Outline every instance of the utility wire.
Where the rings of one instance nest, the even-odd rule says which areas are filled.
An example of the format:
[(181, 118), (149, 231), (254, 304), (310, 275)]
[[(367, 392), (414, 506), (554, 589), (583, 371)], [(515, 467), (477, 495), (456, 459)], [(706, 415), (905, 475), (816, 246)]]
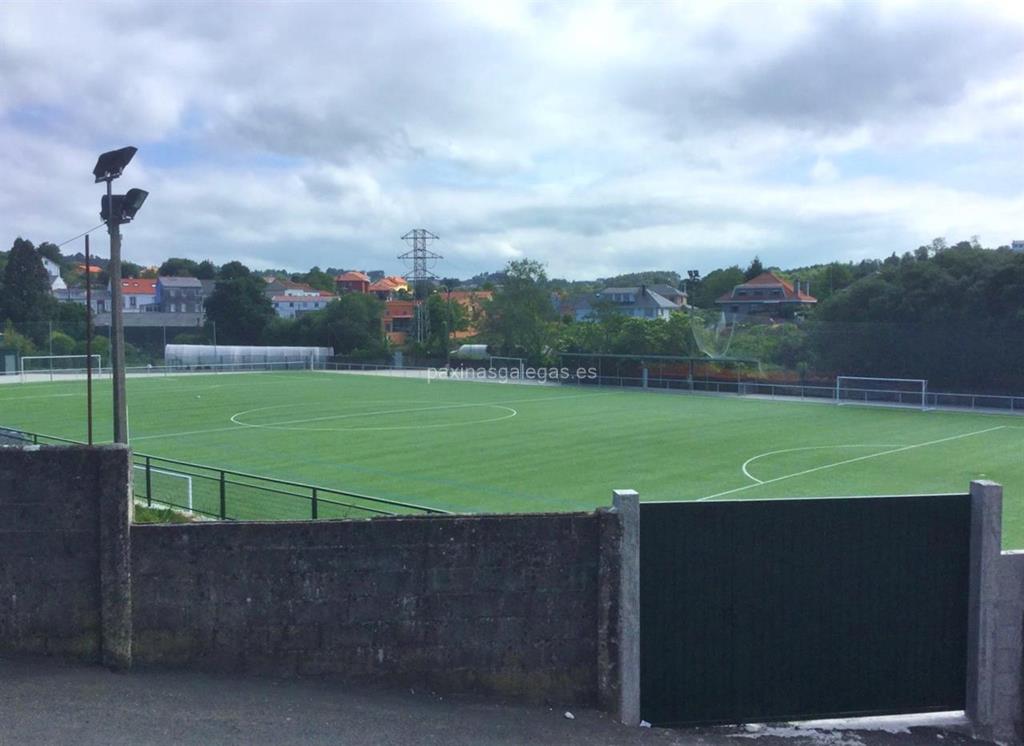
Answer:
[(84, 232), (57, 245), (59, 248), (71, 242), (83, 237), (100, 228), (105, 226), (107, 224), (104, 222)]

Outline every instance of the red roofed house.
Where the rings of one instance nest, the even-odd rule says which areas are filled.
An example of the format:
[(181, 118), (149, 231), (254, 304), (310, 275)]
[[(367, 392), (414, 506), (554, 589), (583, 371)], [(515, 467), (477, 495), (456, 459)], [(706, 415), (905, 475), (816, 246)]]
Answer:
[(123, 310), (127, 312), (138, 312), (150, 310), (156, 310), (157, 279), (121, 279)]
[(369, 285), (368, 292), (374, 294), (380, 299), (385, 301), (394, 299), (400, 292), (404, 291), (408, 292), (409, 288), (408, 282), (404, 278), (392, 276), (388, 276)]
[(366, 274), (356, 271), (349, 271), (335, 277), (335, 286), (338, 293), (348, 292), (367, 293), (370, 285), (370, 279)]
[(716, 302), (722, 309), (728, 322), (752, 316), (762, 316), (769, 317), (789, 315), (794, 311), (816, 304), (818, 300), (809, 294), (809, 283), (802, 289), (798, 280), (796, 286), (770, 272), (764, 272), (755, 278), (735, 286), (731, 292), (722, 295)]

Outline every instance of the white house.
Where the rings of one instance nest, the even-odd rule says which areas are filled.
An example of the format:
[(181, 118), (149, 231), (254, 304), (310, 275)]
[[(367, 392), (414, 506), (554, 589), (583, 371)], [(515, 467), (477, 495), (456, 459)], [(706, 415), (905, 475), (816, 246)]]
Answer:
[(61, 276), (59, 265), (46, 257), (40, 257), (49, 277), (51, 290), (52, 291), (66, 290), (67, 286)]
[(273, 296), (271, 300), (277, 315), (282, 318), (294, 318), (310, 312), (322, 310), (332, 301), (336, 299), (336, 295), (322, 291), (314, 291), (315, 292), (281, 294)]
[(157, 279), (121, 279), (123, 310), (127, 312), (136, 312), (156, 310), (157, 284)]

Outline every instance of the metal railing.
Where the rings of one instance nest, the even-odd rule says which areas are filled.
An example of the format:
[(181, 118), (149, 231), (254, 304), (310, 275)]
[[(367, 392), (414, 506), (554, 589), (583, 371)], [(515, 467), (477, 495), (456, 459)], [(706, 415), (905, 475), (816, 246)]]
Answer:
[[(167, 507), (218, 520), (295, 520), (339, 518), (362, 518), (382, 516), (448, 514), (445, 510), (360, 493), (183, 461), (132, 451), (132, 464), (136, 474), (133, 484), (133, 495), (136, 501), (147, 506)], [(79, 441), (11, 428), (1, 428), (0, 443), (63, 444), (84, 445)]]
[[(761, 396), (783, 399), (836, 400), (836, 390), (834, 385), (764, 383), (740, 380), (690, 379), (649, 375), (646, 380), (640, 376), (618, 375), (601, 375), (593, 379), (568, 381), (573, 384), (613, 387)], [(924, 407), (928, 409), (998, 412), (1017, 414), (1024, 413), (1024, 396), (998, 395), (969, 393), (937, 392), (927, 391), (924, 397)], [(872, 404), (922, 408), (922, 392), (897, 389), (849, 388), (843, 390), (842, 404)]]

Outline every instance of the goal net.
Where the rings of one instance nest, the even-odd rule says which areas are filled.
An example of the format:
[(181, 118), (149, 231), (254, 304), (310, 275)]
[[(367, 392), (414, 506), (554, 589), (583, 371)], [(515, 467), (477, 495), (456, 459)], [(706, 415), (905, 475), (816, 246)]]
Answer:
[(882, 378), (872, 377), (838, 376), (836, 380), (835, 398), (836, 404), (861, 404), (907, 406), (927, 409), (927, 379)]
[(509, 371), (516, 370), (520, 378), (524, 377), (525, 365), (525, 358), (513, 357), (491, 356), (488, 365), (489, 369), (504, 370)]
[(134, 469), (138, 470), (135, 479), (135, 496), (138, 501), (189, 512), (193, 512), (193, 480), (191, 476), (140, 464), (133, 464)]
[(25, 356), (20, 359), (22, 375), (29, 374), (78, 374), (85, 373), (90, 368), (97, 373), (102, 373), (102, 357), (98, 354), (90, 355), (59, 355), (37, 356)]

